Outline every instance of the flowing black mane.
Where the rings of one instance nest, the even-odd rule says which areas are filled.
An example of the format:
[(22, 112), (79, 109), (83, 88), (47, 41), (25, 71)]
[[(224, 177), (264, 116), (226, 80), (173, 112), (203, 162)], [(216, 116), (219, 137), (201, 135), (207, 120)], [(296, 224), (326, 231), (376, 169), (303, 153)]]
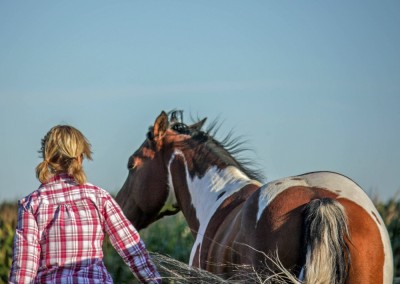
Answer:
[[(215, 138), (221, 126), (217, 118), (209, 125), (205, 131), (200, 128), (192, 128), (184, 123), (182, 121), (182, 111), (173, 111), (169, 113), (170, 117), (170, 128), (175, 131), (181, 134), (191, 135), (192, 139), (201, 143), (206, 147), (209, 152), (213, 153), (221, 159), (225, 164), (237, 167), (253, 180), (263, 181), (264, 177), (260, 169), (256, 169), (254, 166), (254, 161), (244, 158), (241, 154), (251, 150), (243, 146), (248, 142), (243, 139), (243, 136), (235, 137), (233, 131), (231, 131), (220, 141)], [(193, 124), (197, 124), (202, 120), (198, 119), (195, 121), (192, 117)]]

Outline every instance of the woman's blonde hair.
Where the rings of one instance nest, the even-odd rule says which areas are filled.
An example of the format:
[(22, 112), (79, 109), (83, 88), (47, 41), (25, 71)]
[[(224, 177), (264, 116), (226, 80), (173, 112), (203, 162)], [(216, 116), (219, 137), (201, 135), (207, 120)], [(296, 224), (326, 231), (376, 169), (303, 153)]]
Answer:
[(40, 182), (44, 183), (48, 182), (51, 177), (58, 173), (66, 173), (73, 177), (80, 184), (86, 183), (86, 177), (82, 165), (82, 161), (84, 157), (91, 159), (91, 146), (87, 139), (80, 131), (73, 127), (68, 125), (59, 125), (52, 128), (41, 141), (41, 148), (40, 152), (43, 160), (36, 168), (36, 175)]

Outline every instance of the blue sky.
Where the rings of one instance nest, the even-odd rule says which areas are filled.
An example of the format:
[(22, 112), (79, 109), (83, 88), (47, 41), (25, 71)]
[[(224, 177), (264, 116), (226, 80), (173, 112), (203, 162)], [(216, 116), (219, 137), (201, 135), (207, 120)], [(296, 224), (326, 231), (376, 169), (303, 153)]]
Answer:
[(129, 156), (144, 140), (147, 129), (162, 110), (184, 109), (186, 121), (190, 122), (190, 115), (223, 121), (219, 137), (233, 129), (238, 136), (243, 135), (248, 141), (247, 146), (255, 151), (247, 153), (261, 168), (269, 181), (282, 177), (318, 170), (336, 171), (351, 177), (369, 193), (386, 200), (400, 190), (400, 32), (400, 1), (319, 1), (45, 1), (0, 1), (0, 148), (0, 200), (16, 200), (36, 189), (39, 184), (33, 170), (39, 162), (40, 140), (53, 125), (66, 123), (75, 126), (85, 134), (93, 145), (94, 161), (84, 163), (90, 181), (114, 193), (122, 186), (127, 174), (126, 164)]

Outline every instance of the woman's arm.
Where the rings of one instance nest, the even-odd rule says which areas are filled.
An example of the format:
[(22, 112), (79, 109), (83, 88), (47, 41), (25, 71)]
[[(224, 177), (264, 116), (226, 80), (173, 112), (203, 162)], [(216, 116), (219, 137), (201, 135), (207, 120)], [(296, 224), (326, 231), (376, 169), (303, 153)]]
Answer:
[(142, 283), (161, 283), (161, 278), (147, 251), (143, 242), (140, 238), (139, 234), (123, 213), (119, 206), (111, 196), (105, 202), (104, 210), (105, 220), (105, 229), (110, 238), (111, 243), (130, 268), (130, 269)]
[(14, 239), (13, 250), (13, 255), (12, 266), (10, 272), (9, 283), (33, 283), (36, 275), (39, 264), (41, 248), (38, 239), (38, 228), (37, 223), (32, 213), (24, 207), (24, 205), (19, 202), (18, 213), (18, 220)]

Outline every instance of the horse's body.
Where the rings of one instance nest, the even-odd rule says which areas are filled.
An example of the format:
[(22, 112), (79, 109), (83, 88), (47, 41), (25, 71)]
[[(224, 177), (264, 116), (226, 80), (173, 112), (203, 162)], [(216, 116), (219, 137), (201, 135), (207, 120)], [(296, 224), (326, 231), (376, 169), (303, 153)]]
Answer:
[(195, 238), (190, 260), (192, 265), (229, 278), (237, 271), (237, 265), (249, 265), (257, 271), (264, 271), (268, 265), (271, 270), (277, 269), (271, 260), (276, 255), (282, 265), (301, 280), (310, 283), (392, 283), (392, 254), (388, 233), (382, 220), (370, 199), (358, 185), (344, 176), (330, 172), (316, 172), (282, 179), (262, 185), (256, 179), (257, 175), (248, 170), (231, 155), (222, 144), (201, 130), (204, 120), (189, 127), (176, 120), (176, 114), (170, 122), (164, 111), (157, 119), (145, 142), (131, 157), (128, 165), (130, 173), (123, 187), (116, 197), (127, 216), (139, 230), (163, 216), (182, 211)]

